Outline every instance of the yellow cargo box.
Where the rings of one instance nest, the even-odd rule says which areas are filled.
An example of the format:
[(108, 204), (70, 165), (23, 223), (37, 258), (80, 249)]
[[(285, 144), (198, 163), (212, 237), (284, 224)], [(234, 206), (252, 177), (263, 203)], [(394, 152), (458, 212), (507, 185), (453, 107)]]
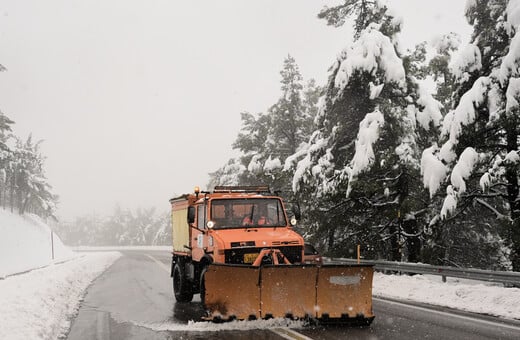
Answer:
[(178, 198), (170, 200), (172, 207), (172, 212), (171, 210), (172, 218), (171, 217), (172, 224), (173, 250), (175, 252), (186, 252), (189, 250), (190, 242), (189, 227), (187, 221), (188, 200), (185, 196)]

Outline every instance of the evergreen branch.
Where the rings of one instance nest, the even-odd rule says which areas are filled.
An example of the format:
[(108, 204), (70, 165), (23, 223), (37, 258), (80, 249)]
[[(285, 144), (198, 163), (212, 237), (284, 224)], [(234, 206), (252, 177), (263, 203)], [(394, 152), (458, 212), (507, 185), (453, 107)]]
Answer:
[(461, 198), (472, 200), (470, 199), (483, 198), (493, 198), (500, 197), (507, 198), (507, 195), (502, 193), (488, 194), (480, 193), (474, 192), (476, 193), (467, 194), (463, 194), (462, 193)]
[(399, 173), (396, 177), (392, 178), (384, 178), (376, 179), (377, 182), (384, 182), (395, 181), (399, 179), (403, 174), (403, 172)]
[(367, 202), (370, 206), (377, 207), (382, 207), (392, 205), (397, 205), (399, 204), (398, 195), (394, 200), (385, 202), (378, 203), (372, 202), (369, 198), (365, 197), (362, 197), (358, 199), (361, 201)]
[(489, 204), (486, 202), (482, 200), (477, 198), (476, 201), (476, 202), (480, 204), (492, 212), (496, 215), (497, 219), (502, 220), (506, 220), (510, 222), (512, 222), (512, 219), (508, 216), (505, 215), (501, 213)]

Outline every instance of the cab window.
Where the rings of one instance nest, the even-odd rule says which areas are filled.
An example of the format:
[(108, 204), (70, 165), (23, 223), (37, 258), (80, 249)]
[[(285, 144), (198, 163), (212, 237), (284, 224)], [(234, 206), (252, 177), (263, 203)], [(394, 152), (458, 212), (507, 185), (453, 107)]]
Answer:
[(271, 198), (245, 198), (243, 199), (216, 199), (211, 201), (211, 219), (215, 224), (215, 229), (234, 228), (239, 228), (247, 226), (264, 227), (286, 226), (286, 222), (285, 215), (280, 200)]

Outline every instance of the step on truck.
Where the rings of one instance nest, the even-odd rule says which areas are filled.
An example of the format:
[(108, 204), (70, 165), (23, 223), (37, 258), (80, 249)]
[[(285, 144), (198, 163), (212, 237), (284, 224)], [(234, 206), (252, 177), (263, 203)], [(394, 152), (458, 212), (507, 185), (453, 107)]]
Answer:
[(212, 192), (201, 191), (196, 187), (193, 193), (182, 195), (170, 200), (172, 211), (171, 215), (173, 243), (171, 273), (175, 298), (178, 303), (192, 302), (194, 294), (200, 294), (200, 300), (207, 314), (205, 319), (214, 321), (266, 319), (280, 317), (296, 319), (313, 319), (323, 322), (338, 322), (362, 325), (369, 325), (374, 318), (372, 310), (372, 288), (373, 268), (369, 265), (315, 265), (303, 263), (304, 249), (304, 239), (292, 229), (299, 218), (299, 209), (293, 209), (290, 220), (282, 198), (274, 194), (265, 186), (217, 186)]

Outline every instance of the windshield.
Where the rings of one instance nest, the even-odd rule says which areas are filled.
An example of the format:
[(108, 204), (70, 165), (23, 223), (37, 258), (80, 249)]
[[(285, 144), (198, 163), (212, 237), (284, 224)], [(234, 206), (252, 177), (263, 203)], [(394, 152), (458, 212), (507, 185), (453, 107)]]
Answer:
[(287, 226), (281, 203), (279, 199), (259, 198), (252, 199), (216, 199), (211, 201), (211, 219), (215, 224), (214, 229), (247, 227), (251, 226), (260, 227)]

